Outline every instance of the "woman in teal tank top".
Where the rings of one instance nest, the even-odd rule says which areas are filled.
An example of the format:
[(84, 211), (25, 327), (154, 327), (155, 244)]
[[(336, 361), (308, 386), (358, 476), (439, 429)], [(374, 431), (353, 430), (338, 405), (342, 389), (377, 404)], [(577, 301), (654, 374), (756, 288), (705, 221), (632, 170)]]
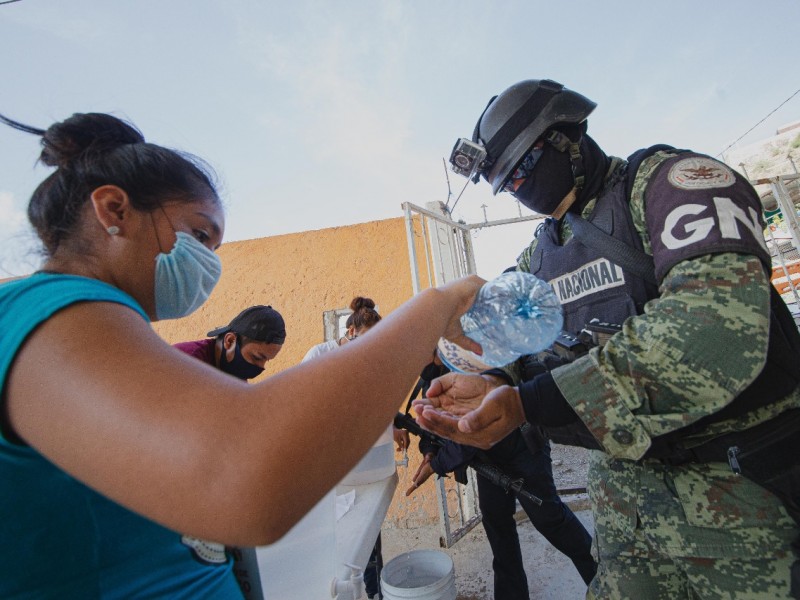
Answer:
[(221, 264), (214, 252), (222, 242), (225, 218), (210, 174), (194, 158), (147, 142), (134, 126), (105, 114), (77, 114), (43, 131), (0, 117), (9, 126), (42, 137), (41, 162), (56, 169), (32, 194), (28, 214), (48, 256), (40, 273), (0, 285), (0, 477), (5, 483), (0, 501), (0, 598), (240, 598), (229, 560), (217, 563), (181, 543), (181, 534), (245, 547), (275, 542), (356, 464), (396, 411), (439, 337), (445, 335), (473, 350), (480, 350), (461, 333), (459, 321), (483, 280), (473, 276), (419, 294), (386, 318), (362, 341), (253, 385), (231, 378), (169, 346), (154, 333), (148, 321), (185, 316), (202, 304), (220, 276)]

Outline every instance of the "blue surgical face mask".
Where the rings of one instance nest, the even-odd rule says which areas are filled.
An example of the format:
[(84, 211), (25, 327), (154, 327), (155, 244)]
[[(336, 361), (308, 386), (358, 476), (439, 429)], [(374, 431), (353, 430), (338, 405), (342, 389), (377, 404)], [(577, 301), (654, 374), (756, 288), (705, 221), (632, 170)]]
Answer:
[(182, 232), (176, 232), (176, 242), (170, 253), (159, 253), (156, 258), (154, 295), (156, 316), (159, 320), (180, 318), (189, 315), (204, 303), (219, 280), (221, 273), (221, 261), (217, 255), (189, 234)]

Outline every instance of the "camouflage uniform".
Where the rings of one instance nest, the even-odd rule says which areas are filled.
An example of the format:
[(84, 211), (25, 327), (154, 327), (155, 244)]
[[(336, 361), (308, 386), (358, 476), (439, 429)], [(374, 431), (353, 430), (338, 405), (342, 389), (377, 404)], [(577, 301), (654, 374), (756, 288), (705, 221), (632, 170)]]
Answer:
[[(588, 484), (596, 526), (595, 546), (601, 567), (589, 590), (588, 598), (772, 598), (789, 596), (790, 541), (798, 534), (796, 525), (776, 497), (744, 477), (734, 474), (727, 463), (692, 463), (679, 466), (644, 458), (653, 438), (679, 429), (728, 405), (758, 374), (764, 366), (768, 337), (769, 283), (762, 260), (753, 254), (727, 250), (723, 247), (672, 264), (660, 276), (659, 296), (645, 305), (644, 313), (627, 319), (621, 332), (585, 356), (552, 372), (559, 389), (604, 450), (592, 452)], [(667, 176), (657, 168), (675, 155), (659, 152), (643, 161), (634, 181), (630, 207), (633, 223), (647, 253), (654, 254), (653, 221), (646, 213), (646, 192), (653, 178)], [(713, 424), (697, 437), (705, 439), (758, 424), (800, 404), (799, 387), (787, 397), (733, 419)], [(536, 239), (518, 258), (518, 269), (530, 272), (530, 260), (537, 243)], [(572, 235), (564, 219), (558, 234), (563, 244)], [(587, 217), (596, 205), (592, 200), (582, 214)], [(614, 159), (611, 172), (620, 167), (621, 160)], [(688, 192), (676, 204), (687, 202)]]

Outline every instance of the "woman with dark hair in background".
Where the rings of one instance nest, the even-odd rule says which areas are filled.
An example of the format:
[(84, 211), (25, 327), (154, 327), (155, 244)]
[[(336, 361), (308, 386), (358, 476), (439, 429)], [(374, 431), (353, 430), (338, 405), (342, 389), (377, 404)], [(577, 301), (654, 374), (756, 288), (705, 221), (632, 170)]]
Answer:
[(349, 307), (352, 312), (348, 317), (345, 323), (346, 330), (344, 335), (333, 340), (329, 340), (316, 345), (309, 349), (303, 359), (304, 362), (333, 350), (362, 335), (381, 320), (381, 316), (375, 309), (375, 302), (370, 298), (358, 296), (352, 299)]
[(275, 542), (357, 463), (399, 406), (441, 334), (476, 350), (460, 329), (459, 318), (470, 305), (482, 281), (475, 276), (420, 293), (382, 321), (367, 339), (252, 385), (222, 373), (166, 344), (151, 328), (148, 321), (186, 316), (203, 303), (220, 276), (221, 264), (214, 252), (223, 239), (224, 215), (211, 177), (196, 159), (150, 143), (131, 125), (106, 114), (77, 114), (45, 131), (2, 118), (7, 125), (42, 137), (41, 162), (56, 169), (33, 193), (27, 214), (44, 245), (47, 257), (41, 272), (0, 285), (0, 389), (3, 409), (0, 421), (0, 477), (7, 483), (0, 499), (0, 597), (128, 598), (133, 597), (240, 598), (230, 559), (222, 565), (206, 565), (181, 543), (181, 533), (231, 545), (254, 546)]

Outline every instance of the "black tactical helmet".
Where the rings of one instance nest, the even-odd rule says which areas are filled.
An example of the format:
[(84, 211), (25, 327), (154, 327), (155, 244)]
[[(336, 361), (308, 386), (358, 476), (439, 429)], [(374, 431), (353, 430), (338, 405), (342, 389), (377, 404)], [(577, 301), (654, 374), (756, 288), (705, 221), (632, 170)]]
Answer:
[(584, 121), (597, 105), (580, 94), (564, 88), (562, 84), (549, 80), (525, 80), (513, 85), (492, 99), (477, 122), (472, 140), (486, 147), (488, 168), (481, 173), (491, 185), (494, 195), (499, 192), (505, 182), (535, 143), (547, 130), (558, 124), (578, 124)]

